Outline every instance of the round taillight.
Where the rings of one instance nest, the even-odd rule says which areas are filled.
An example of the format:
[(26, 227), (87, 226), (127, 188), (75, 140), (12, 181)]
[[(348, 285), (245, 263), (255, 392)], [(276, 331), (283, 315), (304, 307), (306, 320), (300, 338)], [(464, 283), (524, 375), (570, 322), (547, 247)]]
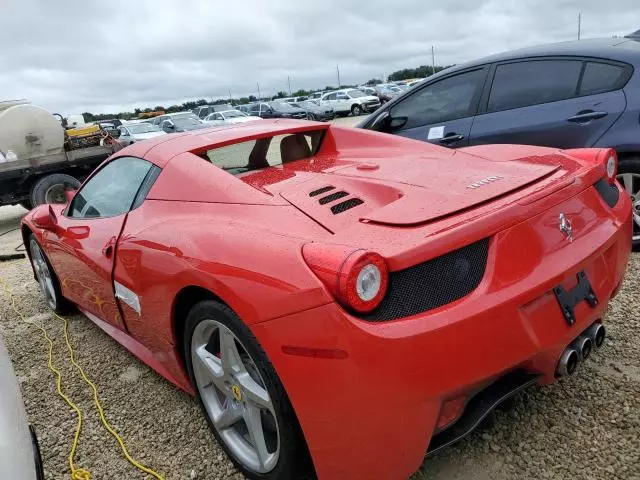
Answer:
[(376, 308), (385, 296), (388, 283), (388, 272), (386, 263), (380, 255), (372, 252), (356, 251), (346, 259), (341, 269), (340, 275), (339, 290), (340, 295), (348, 306), (359, 312), (369, 312)]

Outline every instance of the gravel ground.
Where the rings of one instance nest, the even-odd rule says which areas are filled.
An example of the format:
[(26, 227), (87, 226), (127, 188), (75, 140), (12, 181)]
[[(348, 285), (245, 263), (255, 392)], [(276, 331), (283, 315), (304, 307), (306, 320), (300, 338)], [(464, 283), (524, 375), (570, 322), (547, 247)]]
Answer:
[[(550, 386), (532, 388), (517, 398), (512, 409), (495, 413), (484, 427), (457, 445), (426, 461), (413, 480), (439, 479), (469, 480), (544, 479), (640, 479), (640, 329), (639, 310), (640, 255), (633, 254), (621, 293), (611, 304), (608, 316), (609, 339), (603, 349), (595, 352), (574, 376)], [(78, 314), (69, 317), (70, 334), (80, 363), (97, 385), (108, 419), (123, 437), (133, 456), (160, 472), (168, 479), (241, 479), (239, 475), (215, 443), (195, 402), (149, 369), (84, 317)], [(47, 479), (69, 479), (67, 458), (76, 422), (74, 414), (56, 394), (53, 378), (47, 367), (47, 344), (34, 326), (21, 322), (11, 309), (4, 293), (0, 291), (0, 333), (11, 355), (22, 389), (28, 414), (40, 440)], [(89, 469), (93, 479), (147, 479), (151, 477), (137, 471), (122, 458), (117, 444), (100, 424), (89, 390), (67, 361), (61, 322), (49, 315), (26, 260), (0, 262), (0, 277), (12, 284), (19, 308), (28, 319), (43, 324), (55, 342), (54, 361), (63, 374), (63, 388), (85, 413), (86, 418), (76, 459), (78, 467)], [(25, 211), (20, 207), (0, 207), (0, 234), (16, 226)], [(0, 236), (0, 254), (12, 253), (21, 241), (18, 232)], [(350, 119), (341, 119), (340, 123), (354, 123)]]

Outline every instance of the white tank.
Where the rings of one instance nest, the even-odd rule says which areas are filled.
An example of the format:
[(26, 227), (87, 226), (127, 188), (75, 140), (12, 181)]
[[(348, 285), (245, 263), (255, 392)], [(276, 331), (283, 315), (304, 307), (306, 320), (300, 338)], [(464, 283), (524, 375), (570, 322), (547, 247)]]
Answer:
[(10, 107), (0, 112), (0, 151), (8, 161), (32, 159), (47, 155), (63, 152), (64, 144), (64, 131), (58, 119), (45, 109), (29, 104), (23, 104)]

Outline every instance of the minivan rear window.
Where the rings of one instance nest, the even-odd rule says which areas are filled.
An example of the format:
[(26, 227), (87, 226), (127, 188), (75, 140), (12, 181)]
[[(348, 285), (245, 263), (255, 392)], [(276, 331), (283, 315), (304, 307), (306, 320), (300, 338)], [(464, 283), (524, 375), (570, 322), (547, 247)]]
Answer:
[(497, 65), (488, 104), (487, 111), (493, 112), (552, 102), (567, 99), (575, 96), (582, 66), (582, 62), (577, 60), (533, 60)]
[(581, 95), (590, 95), (615, 90), (621, 87), (625, 82), (627, 75), (627, 69), (621, 66), (603, 63), (591, 62), (587, 62), (584, 72), (579, 93)]

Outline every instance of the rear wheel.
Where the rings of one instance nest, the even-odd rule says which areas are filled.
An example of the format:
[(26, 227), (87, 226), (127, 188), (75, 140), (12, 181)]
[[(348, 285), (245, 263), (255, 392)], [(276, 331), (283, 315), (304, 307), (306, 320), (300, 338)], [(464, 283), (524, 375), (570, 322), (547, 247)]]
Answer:
[(631, 199), (633, 212), (633, 234), (632, 238), (634, 250), (640, 248), (640, 158), (634, 157), (625, 159), (620, 161), (618, 170), (617, 179)]
[(198, 400), (205, 414), (210, 427), (216, 438), (235, 465), (247, 478), (265, 480), (304, 478), (304, 473), (309, 471), (308, 451), (298, 423), (285, 391), (273, 367), (255, 338), (243, 322), (226, 306), (214, 301), (203, 301), (193, 308), (187, 318), (183, 345), (188, 372), (197, 391)]
[(353, 116), (358, 116), (362, 115), (363, 111), (363, 110), (362, 106), (358, 104), (354, 104), (351, 109), (351, 112)]

